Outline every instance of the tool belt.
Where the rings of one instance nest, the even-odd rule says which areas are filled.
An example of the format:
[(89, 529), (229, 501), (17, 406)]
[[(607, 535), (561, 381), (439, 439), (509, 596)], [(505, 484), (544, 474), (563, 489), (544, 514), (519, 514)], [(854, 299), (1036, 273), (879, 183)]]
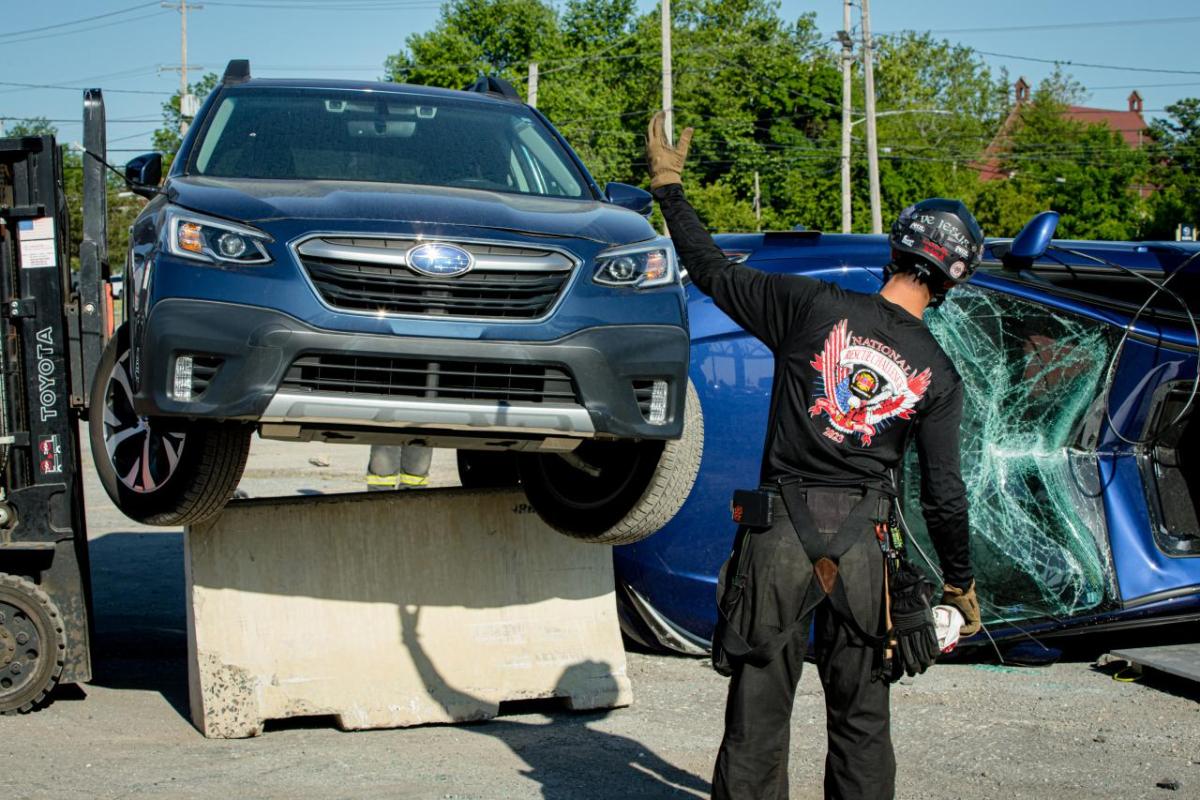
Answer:
[(733, 554), (721, 571), (718, 588), (718, 621), (713, 640), (713, 663), (718, 672), (730, 675), (732, 659), (761, 667), (777, 656), (793, 637), (799, 634), (814, 609), (824, 601), (870, 646), (883, 646), (880, 623), (884, 561), (876, 535), (877, 526), (887, 520), (891, 497), (880, 490), (862, 487), (825, 487), (789, 482), (735, 494), (733, 513), (742, 520)]

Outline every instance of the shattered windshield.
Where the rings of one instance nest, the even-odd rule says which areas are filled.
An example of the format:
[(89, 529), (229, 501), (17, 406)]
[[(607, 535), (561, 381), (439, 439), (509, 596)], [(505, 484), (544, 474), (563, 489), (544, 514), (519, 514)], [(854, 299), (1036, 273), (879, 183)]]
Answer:
[[(1027, 301), (970, 286), (952, 292), (940, 310), (926, 316), (930, 329), (962, 376), (965, 389), (961, 447), (963, 475), (970, 503), (972, 554), (985, 622), (1071, 615), (1100, 605), (1109, 597), (1113, 571), (1107, 558), (1106, 533), (1095, 455), (1075, 447), (1080, 427), (1102, 395), (1105, 372), (1116, 341), (1113, 329), (1100, 323), (1059, 313)], [(919, 473), (910, 451), (902, 491), (907, 520), (918, 545), (932, 557), (933, 552), (919, 507)]]

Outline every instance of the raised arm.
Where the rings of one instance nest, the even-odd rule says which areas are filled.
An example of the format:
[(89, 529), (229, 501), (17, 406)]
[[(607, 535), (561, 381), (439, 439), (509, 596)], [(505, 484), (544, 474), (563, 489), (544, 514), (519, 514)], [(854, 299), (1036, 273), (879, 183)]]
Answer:
[(820, 291), (821, 283), (810, 278), (764, 272), (731, 262), (718, 247), (686, 198), (681, 185), (681, 173), (692, 134), (692, 128), (684, 129), (676, 148), (667, 143), (663, 131), (663, 116), (661, 112), (652, 119), (648, 136), (647, 153), (652, 177), (651, 188), (665, 218), (677, 253), (690, 278), (700, 291), (713, 298), (716, 305), (742, 327), (773, 348), (783, 341), (789, 326), (803, 320), (814, 296)]

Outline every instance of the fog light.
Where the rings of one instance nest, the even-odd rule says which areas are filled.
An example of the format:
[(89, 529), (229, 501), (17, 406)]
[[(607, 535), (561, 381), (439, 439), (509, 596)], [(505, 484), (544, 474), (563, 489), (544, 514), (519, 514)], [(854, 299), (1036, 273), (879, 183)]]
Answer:
[(667, 418), (668, 382), (660, 380), (653, 381), (648, 420), (649, 424), (660, 425), (666, 424)]
[(193, 359), (191, 355), (177, 356), (175, 363), (173, 392), (175, 400), (190, 401), (192, 397)]

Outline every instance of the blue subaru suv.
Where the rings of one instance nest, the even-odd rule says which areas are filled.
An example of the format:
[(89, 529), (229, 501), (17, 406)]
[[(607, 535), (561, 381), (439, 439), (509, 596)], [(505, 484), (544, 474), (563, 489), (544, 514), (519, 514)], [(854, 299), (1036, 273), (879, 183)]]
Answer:
[(487, 77), (465, 92), (385, 83), (250, 79), (248, 61), (234, 61), (198, 113), (163, 183), (159, 154), (137, 157), (125, 168), (132, 187), (151, 200), (132, 226), (122, 326), (109, 344), (94, 386), (90, 436), (97, 467), (108, 494), (128, 517), (154, 524), (190, 524), (218, 513), (238, 486), (253, 433), (272, 440), (412, 444), (460, 449), (460, 466), (479, 483), (504, 482), (514, 470), (532, 506), (553, 527), (581, 539), (609, 543), (634, 541), (655, 531), (675, 514), (694, 481), (703, 441), (698, 405), (687, 377), (689, 350), (685, 300), (674, 250), (649, 224), (650, 196), (636, 187), (611, 183), (602, 191), (560, 134), (504, 82)]

